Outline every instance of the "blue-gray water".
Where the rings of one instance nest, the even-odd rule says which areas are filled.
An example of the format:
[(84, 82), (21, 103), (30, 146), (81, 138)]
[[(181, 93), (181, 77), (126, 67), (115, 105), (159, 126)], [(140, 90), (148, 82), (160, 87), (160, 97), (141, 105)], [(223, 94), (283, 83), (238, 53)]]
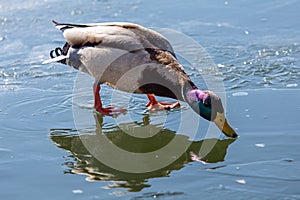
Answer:
[[(296, 0), (278, 1), (207, 1), (151, 1), (133, 0), (125, 1), (105, 0), (81, 1), (31, 0), (23, 1), (0, 1), (0, 177), (0, 199), (154, 199), (291, 199), (300, 199), (299, 185), (300, 153), (299, 143), (300, 139), (300, 80), (300, 3)], [(193, 162), (189, 153), (197, 150), (203, 141), (204, 135), (202, 129), (185, 154), (173, 163), (160, 170), (149, 173), (139, 174), (122, 173), (106, 166), (91, 156), (78, 135), (72, 110), (73, 85), (78, 72), (61, 64), (40, 65), (42, 61), (49, 58), (49, 51), (55, 47), (63, 45), (64, 40), (61, 34), (51, 23), (53, 19), (63, 22), (85, 23), (111, 21), (128, 21), (141, 24), (148, 27), (169, 28), (183, 33), (197, 41), (210, 55), (218, 67), (219, 72), (207, 69), (201, 73), (220, 77), (220, 71), (225, 85), (227, 100), (227, 114), (230, 122), (238, 131), (240, 137), (235, 141), (221, 137), (212, 153), (205, 158), (209, 163)], [(111, 139), (125, 149), (140, 148), (148, 152), (152, 148), (162, 146), (176, 135), (178, 110), (167, 113), (170, 120), (154, 141), (144, 141), (127, 138), (114, 122), (113, 118), (97, 118), (101, 127), (91, 126), (96, 123), (91, 109), (92, 98), (84, 108), (90, 114), (91, 124), (87, 129), (95, 133), (101, 129)], [(152, 123), (151, 117), (145, 110), (146, 97), (137, 95), (133, 106), (135, 123), (126, 125), (134, 128), (138, 125)], [(202, 75), (191, 67), (187, 66), (187, 70), (195, 81)], [(183, 143), (189, 140), (187, 132), (178, 137)], [(209, 122), (201, 121), (205, 129)], [(106, 86), (103, 91), (109, 93), (110, 89)], [(193, 50), (186, 48), (187, 54)]]

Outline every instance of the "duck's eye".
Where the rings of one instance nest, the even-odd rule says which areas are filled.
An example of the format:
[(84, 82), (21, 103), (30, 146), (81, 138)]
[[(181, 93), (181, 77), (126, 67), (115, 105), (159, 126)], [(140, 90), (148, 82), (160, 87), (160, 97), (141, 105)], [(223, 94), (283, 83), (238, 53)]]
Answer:
[(212, 98), (208, 97), (204, 100), (203, 104), (204, 102), (204, 105), (208, 107), (211, 106), (211, 99)]

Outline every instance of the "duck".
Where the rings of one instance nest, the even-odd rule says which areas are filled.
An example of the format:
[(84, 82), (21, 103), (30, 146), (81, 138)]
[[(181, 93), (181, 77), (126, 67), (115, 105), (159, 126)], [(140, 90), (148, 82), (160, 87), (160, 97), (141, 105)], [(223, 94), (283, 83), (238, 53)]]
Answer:
[[(221, 98), (212, 91), (208, 90), (199, 89), (186, 72), (178, 60), (171, 44), (163, 35), (149, 28), (144, 27), (140, 25), (128, 22), (112, 22), (83, 24), (61, 23), (53, 20), (55, 27), (61, 31), (66, 41), (63, 47), (58, 47), (50, 51), (50, 59), (43, 62), (43, 64), (58, 62), (72, 67), (86, 73), (96, 79), (93, 86), (94, 102), (94, 107), (95, 111), (103, 115), (112, 116), (124, 113), (128, 110), (121, 108), (117, 108), (113, 106), (103, 107), (100, 95), (101, 84), (105, 84), (119, 90), (131, 93), (142, 94), (146, 94), (149, 100), (146, 106), (149, 110), (168, 110), (181, 107), (179, 101), (185, 102), (198, 114), (203, 118), (214, 123), (227, 136), (233, 138), (237, 138), (238, 134), (229, 124), (225, 116), (225, 112), (222, 103)], [(156, 99), (156, 96), (166, 97), (177, 100), (175, 102), (161, 102)]]

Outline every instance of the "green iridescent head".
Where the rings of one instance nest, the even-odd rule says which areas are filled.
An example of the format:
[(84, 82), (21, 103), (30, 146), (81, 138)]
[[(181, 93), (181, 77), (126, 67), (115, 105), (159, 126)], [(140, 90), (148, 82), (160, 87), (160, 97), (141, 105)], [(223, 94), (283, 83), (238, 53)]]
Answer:
[(207, 120), (212, 121), (216, 124), (219, 129), (226, 135), (234, 138), (238, 136), (236, 132), (231, 128), (227, 121), (225, 117), (224, 110), (220, 97), (219, 97), (214, 93), (210, 91), (203, 91), (198, 89), (194, 89), (187, 92), (187, 101), (193, 109), (196, 112), (202, 117)]

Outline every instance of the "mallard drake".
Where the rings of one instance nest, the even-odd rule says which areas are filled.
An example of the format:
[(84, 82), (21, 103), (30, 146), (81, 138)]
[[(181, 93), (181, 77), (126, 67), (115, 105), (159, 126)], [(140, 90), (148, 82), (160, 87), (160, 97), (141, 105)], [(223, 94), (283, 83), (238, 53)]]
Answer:
[(221, 100), (216, 94), (211, 91), (198, 89), (184, 70), (182, 66), (178, 61), (170, 42), (158, 32), (133, 23), (116, 22), (112, 23), (82, 24), (74, 24), (60, 23), (53, 21), (56, 27), (63, 32), (66, 42), (62, 49), (59, 47), (49, 53), (51, 58), (43, 63), (59, 62), (73, 67), (87, 73), (95, 78), (94, 89), (94, 106), (95, 110), (104, 115), (112, 115), (122, 113), (126, 111), (125, 109), (118, 109), (112, 106), (105, 108), (102, 105), (100, 94), (100, 84), (106, 84), (117, 89), (131, 93), (146, 94), (149, 100), (147, 106), (149, 110), (170, 109), (176, 108), (180, 106), (180, 102), (169, 103), (156, 101), (155, 95), (164, 97), (168, 97), (188, 103), (194, 111), (204, 118), (215, 123), (220, 130), (226, 135), (230, 137), (237, 137), (237, 133), (232, 129), (225, 118), (224, 109)]

